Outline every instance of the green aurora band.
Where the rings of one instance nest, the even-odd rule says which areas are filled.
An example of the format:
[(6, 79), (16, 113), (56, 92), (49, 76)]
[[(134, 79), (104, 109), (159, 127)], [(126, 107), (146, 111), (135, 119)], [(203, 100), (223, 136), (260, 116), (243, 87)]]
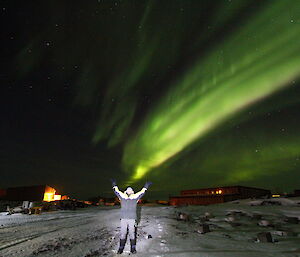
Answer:
[(221, 125), (227, 120), (253, 104), (266, 98), (276, 92), (287, 87), (290, 81), (298, 78), (300, 74), (300, 26), (299, 21), (300, 1), (272, 1), (263, 9), (259, 11), (245, 24), (221, 42), (205, 56), (198, 60), (175, 81), (168, 92), (148, 115), (135, 135), (129, 139), (124, 149), (123, 162), (126, 169), (133, 172), (129, 181), (133, 182), (142, 178), (152, 169), (171, 159), (194, 142), (200, 140), (209, 132)]
[[(166, 162), (155, 169), (151, 170), (151, 180), (156, 182), (163, 181), (170, 181), (170, 175), (169, 171), (175, 171), (172, 175), (172, 183), (166, 183), (164, 189), (172, 190), (172, 185), (180, 185), (181, 188), (187, 188), (203, 186), (214, 186), (238, 184), (266, 187), (266, 181), (271, 182), (267, 186), (275, 190), (282, 187), (283, 182), (292, 188), (293, 181), (298, 181), (299, 172), (297, 172), (300, 159), (300, 139), (298, 131), (297, 119), (293, 120), (293, 115), (297, 115), (297, 110), (292, 114), (286, 109), (282, 112), (275, 111), (267, 117), (269, 124), (261, 123), (261, 119), (265, 120), (266, 116), (257, 114), (257, 107), (261, 106), (265, 106), (265, 102), (256, 105), (251, 114), (253, 119), (244, 122), (229, 129), (222, 129), (218, 133), (214, 132), (209, 136), (202, 140), (190, 151), (184, 151), (178, 157)], [(283, 132), (282, 127), (288, 128)], [(285, 179), (290, 177), (290, 181)], [(278, 120), (278, 116), (282, 117)]]

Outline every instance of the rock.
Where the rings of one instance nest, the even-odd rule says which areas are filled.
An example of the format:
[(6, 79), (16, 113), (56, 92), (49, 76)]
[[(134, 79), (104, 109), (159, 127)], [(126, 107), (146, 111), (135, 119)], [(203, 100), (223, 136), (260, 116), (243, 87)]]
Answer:
[(184, 213), (179, 213), (177, 219), (177, 220), (188, 221), (189, 221), (189, 217), (190, 218), (188, 214)]
[(286, 236), (289, 234), (285, 231), (274, 231), (273, 234), (275, 235), (282, 236)]
[(204, 213), (204, 217), (208, 218), (206, 219), (214, 218), (214, 215), (210, 214), (212, 213), (206, 212)]
[(209, 221), (209, 218), (205, 217), (206, 216), (201, 216), (201, 218), (200, 216), (198, 220), (202, 223), (207, 222), (205, 221)]
[(197, 232), (201, 234), (204, 234), (210, 232), (210, 229), (208, 224), (201, 224), (198, 229)]
[(277, 230), (272, 232), (272, 234), (280, 236), (297, 236), (298, 233), (292, 230), (288, 229), (286, 230)]
[(258, 233), (257, 236), (258, 242), (266, 243), (267, 242), (273, 242), (272, 236), (270, 232), (260, 232), (262, 233)]
[(299, 222), (298, 218), (296, 217), (285, 217), (284, 220), (285, 222), (293, 224), (298, 224)]
[(273, 226), (270, 221), (266, 220), (260, 220), (258, 223), (258, 225), (264, 227)]
[(235, 221), (235, 217), (233, 216), (229, 216), (224, 219), (228, 222), (234, 222)]

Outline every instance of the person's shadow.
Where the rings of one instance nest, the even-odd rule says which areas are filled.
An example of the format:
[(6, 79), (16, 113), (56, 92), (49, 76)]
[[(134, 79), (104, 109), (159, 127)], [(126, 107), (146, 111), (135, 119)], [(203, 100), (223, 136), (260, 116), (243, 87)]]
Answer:
[(140, 205), (137, 205), (137, 216), (135, 228), (135, 238), (137, 238), (137, 227), (141, 220), (141, 209), (142, 209)]
[(137, 218), (136, 223), (139, 224), (141, 220), (141, 209), (142, 209), (140, 205), (137, 205)]

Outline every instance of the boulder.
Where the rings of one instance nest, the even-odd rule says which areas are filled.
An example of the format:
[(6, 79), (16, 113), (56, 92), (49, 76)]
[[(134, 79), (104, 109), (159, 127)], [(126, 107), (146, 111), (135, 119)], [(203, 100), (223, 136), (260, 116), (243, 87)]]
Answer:
[(207, 222), (205, 221), (209, 221), (209, 218), (208, 218), (204, 216), (200, 216), (198, 220), (202, 223)]
[(272, 236), (270, 232), (260, 232), (262, 233), (258, 233), (257, 236), (258, 242), (266, 243), (269, 242), (273, 242)]
[(177, 218), (177, 220), (185, 221), (189, 221), (190, 218), (188, 214), (184, 213), (178, 213)]
[(274, 231), (273, 233), (274, 235), (283, 236), (287, 236), (288, 235), (287, 231)]
[(298, 224), (299, 222), (298, 218), (296, 217), (285, 217), (284, 220), (285, 222), (293, 224)]
[(214, 218), (214, 214), (213, 216), (210, 212), (205, 212), (204, 215), (204, 217), (208, 218), (206, 219)]
[(201, 224), (197, 230), (198, 233), (203, 234), (210, 232), (210, 229), (208, 224)]
[(229, 216), (224, 219), (228, 222), (234, 222), (236, 220), (234, 216)]
[(258, 225), (264, 227), (273, 226), (273, 224), (271, 224), (271, 222), (267, 220), (260, 220), (258, 223)]

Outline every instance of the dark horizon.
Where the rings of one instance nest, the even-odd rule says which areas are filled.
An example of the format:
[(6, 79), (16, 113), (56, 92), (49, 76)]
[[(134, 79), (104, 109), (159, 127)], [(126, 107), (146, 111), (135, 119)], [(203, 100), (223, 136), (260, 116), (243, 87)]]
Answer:
[[(168, 200), (170, 196), (171, 197), (181, 195), (181, 191), (192, 190), (190, 191), (202, 189), (200, 190), (211, 189), (218, 189), (236, 187), (244, 187), (240, 185), (232, 185), (226, 186), (218, 185), (220, 186), (213, 187), (189, 188), (181, 189), (178, 191), (171, 192), (166, 190), (163, 194), (162, 191), (156, 192), (158, 191), (149, 190), (144, 198), (147, 200)], [(112, 198), (116, 197), (115, 196), (112, 189), (111, 190), (102, 192), (98, 194), (94, 195), (87, 196), (83, 198), (77, 197), (71, 192), (66, 192), (57, 190), (56, 194), (66, 195), (72, 198), (79, 200), (86, 200), (97, 197)], [(273, 191), (269, 189), (265, 188), (261, 188), (253, 186), (249, 187), (251, 188), (264, 189), (270, 190), (272, 195), (273, 194), (288, 195), (293, 195), (298, 188), (296, 188), (292, 190), (287, 192), (276, 189), (277, 191)], [(125, 191), (126, 187), (122, 188), (120, 186), (120, 191)], [(7, 189), (13, 187), (7, 187), (5, 188), (0, 188), (0, 190)], [(26, 185), (29, 187), (36, 186), (40, 186), (38, 185)], [(136, 191), (140, 190), (142, 188), (136, 188), (135, 192)], [(48, 186), (55, 188), (53, 189), (57, 189), (56, 187), (49, 185)], [(24, 187), (20, 185), (21, 186), (16, 186), (16, 188), (20, 187)], [(248, 186), (243, 186), (246, 187)]]

